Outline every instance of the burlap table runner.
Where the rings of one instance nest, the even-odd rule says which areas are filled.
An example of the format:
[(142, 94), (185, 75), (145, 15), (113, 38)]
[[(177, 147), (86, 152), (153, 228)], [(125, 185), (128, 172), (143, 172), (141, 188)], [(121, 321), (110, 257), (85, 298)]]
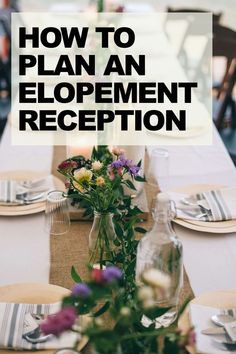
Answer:
[[(88, 262), (88, 235), (92, 225), (91, 221), (83, 221), (77, 222), (73, 221), (69, 231), (67, 234), (59, 236), (51, 235), (50, 240), (50, 253), (51, 257), (50, 264), (50, 283), (53, 284), (59, 285), (66, 288), (71, 288), (73, 283), (70, 274), (72, 265), (75, 266), (82, 279), (86, 279), (88, 276), (87, 268), (86, 266)], [(52, 168), (52, 173), (63, 180), (63, 177), (56, 171), (59, 163), (66, 158), (66, 147), (56, 146), (54, 149), (54, 154)], [(184, 283), (181, 295), (181, 303), (193, 298), (193, 294), (188, 277), (184, 270)], [(149, 206), (154, 195), (155, 196), (158, 190), (147, 184), (146, 190)], [(153, 222), (151, 216), (143, 223), (143, 227), (149, 229), (152, 225)]]

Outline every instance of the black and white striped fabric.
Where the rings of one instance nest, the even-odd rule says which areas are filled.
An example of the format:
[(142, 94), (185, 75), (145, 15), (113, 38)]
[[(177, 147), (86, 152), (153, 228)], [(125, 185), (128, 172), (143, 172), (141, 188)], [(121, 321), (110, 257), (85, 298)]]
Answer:
[[(221, 188), (223, 189), (213, 190), (192, 195), (188, 195), (174, 192), (168, 193), (171, 200), (175, 201), (177, 218), (194, 220), (207, 221), (223, 221), (236, 219), (236, 188)], [(183, 199), (184, 200), (190, 201), (191, 205), (187, 205), (183, 203)]]
[(31, 344), (27, 340), (23, 338), (23, 334), (27, 333), (29, 328), (29, 319), (36, 322), (32, 316), (33, 315), (44, 316), (58, 312), (60, 308), (60, 303), (36, 305), (32, 304), (22, 304), (4, 303), (0, 303), (0, 348), (16, 349), (21, 350), (53, 349), (69, 347), (73, 347), (74, 343), (78, 339), (78, 335), (75, 333), (67, 332), (63, 334), (58, 338), (54, 336), (45, 343)]

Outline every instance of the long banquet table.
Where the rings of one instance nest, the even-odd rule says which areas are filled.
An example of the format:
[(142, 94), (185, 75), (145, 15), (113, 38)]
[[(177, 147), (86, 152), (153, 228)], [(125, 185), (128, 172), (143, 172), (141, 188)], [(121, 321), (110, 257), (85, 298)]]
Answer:
[[(87, 235), (90, 226), (89, 222), (72, 223), (70, 236), (50, 236), (44, 229), (44, 213), (39, 214), (16, 217), (8, 217), (0, 216), (0, 285), (24, 282), (48, 282), (69, 287), (71, 283), (70, 276), (70, 266), (74, 264), (80, 267), (79, 271), (84, 273), (86, 269), (87, 255), (84, 249), (88, 239), (82, 235)], [(183, 243), (184, 249), (184, 263), (195, 296), (204, 292), (225, 289), (231, 289), (236, 282), (235, 268), (236, 264), (236, 232), (231, 234), (210, 234), (192, 231), (179, 226), (175, 226), (176, 231)], [(165, 147), (169, 150), (170, 158), (170, 170), (169, 177), (159, 181), (161, 189), (166, 190), (185, 185), (206, 183), (236, 186), (236, 171), (216, 131), (214, 137), (214, 142), (213, 146), (190, 147)], [(38, 171), (56, 171), (56, 166), (65, 156), (65, 147), (18, 147), (10, 146), (9, 127), (7, 127), (0, 145), (0, 171), (24, 169)], [(149, 146), (148, 150), (149, 154), (151, 150)], [(62, 248), (64, 253), (60, 254)], [(83, 241), (81, 245), (81, 237)]]

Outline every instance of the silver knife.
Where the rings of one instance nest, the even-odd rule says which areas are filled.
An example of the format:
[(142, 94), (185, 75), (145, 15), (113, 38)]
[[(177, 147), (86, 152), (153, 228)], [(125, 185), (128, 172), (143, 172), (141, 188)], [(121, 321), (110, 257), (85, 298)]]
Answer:
[(209, 335), (227, 334), (230, 338), (232, 341), (236, 343), (236, 321), (232, 321), (234, 322), (225, 323), (224, 326), (225, 327), (221, 327), (217, 328), (218, 327), (212, 328), (208, 328), (201, 331), (202, 334)]
[(210, 327), (212, 328), (208, 328), (201, 331), (201, 333), (207, 335), (211, 335), (226, 334), (226, 332), (224, 328), (218, 327), (220, 328), (216, 328)]

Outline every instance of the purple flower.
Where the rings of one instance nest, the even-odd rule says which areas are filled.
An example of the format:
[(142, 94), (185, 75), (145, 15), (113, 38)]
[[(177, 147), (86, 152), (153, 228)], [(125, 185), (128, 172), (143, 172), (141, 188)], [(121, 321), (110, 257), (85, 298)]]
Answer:
[(49, 334), (53, 334), (57, 336), (58, 336), (65, 331), (71, 329), (75, 322), (77, 317), (76, 311), (74, 307), (70, 306), (67, 307), (63, 308), (57, 313), (52, 315), (49, 315), (46, 319), (46, 320), (41, 323), (40, 327), (42, 331), (45, 335)]
[(140, 167), (135, 165), (131, 166), (130, 165), (129, 170), (130, 174), (134, 176), (137, 176), (140, 170)]
[(123, 168), (126, 168), (131, 175), (133, 176), (137, 176), (140, 170), (140, 167), (136, 165), (133, 164), (133, 161), (125, 158), (124, 154), (123, 154), (119, 156), (119, 157), (116, 161), (112, 162), (111, 165), (108, 166), (108, 169), (117, 169), (118, 171)]
[(124, 167), (128, 167), (132, 165), (132, 160), (126, 159), (124, 155), (122, 155), (121, 154), (120, 159), (123, 163)]
[(112, 168), (118, 169), (122, 167), (126, 167), (128, 166), (127, 164), (128, 162), (132, 162), (131, 160), (127, 160), (123, 154), (121, 154), (118, 159), (112, 162), (111, 165)]
[(111, 267), (107, 267), (103, 272), (103, 278), (106, 283), (112, 283), (114, 281), (120, 280), (122, 277), (122, 272), (119, 268), (114, 266), (109, 266)]
[(119, 159), (111, 163), (111, 167), (117, 169), (122, 168), (120, 167), (124, 167), (124, 165), (123, 161), (122, 161)]
[(119, 156), (120, 162), (121, 160), (123, 164), (125, 165), (128, 163), (126, 162), (130, 160), (127, 160), (124, 154), (122, 154)]
[(76, 283), (72, 289), (72, 295), (75, 296), (79, 296), (81, 298), (85, 299), (89, 297), (91, 293), (91, 290), (86, 284), (82, 283), (78, 283), (77, 285)]

